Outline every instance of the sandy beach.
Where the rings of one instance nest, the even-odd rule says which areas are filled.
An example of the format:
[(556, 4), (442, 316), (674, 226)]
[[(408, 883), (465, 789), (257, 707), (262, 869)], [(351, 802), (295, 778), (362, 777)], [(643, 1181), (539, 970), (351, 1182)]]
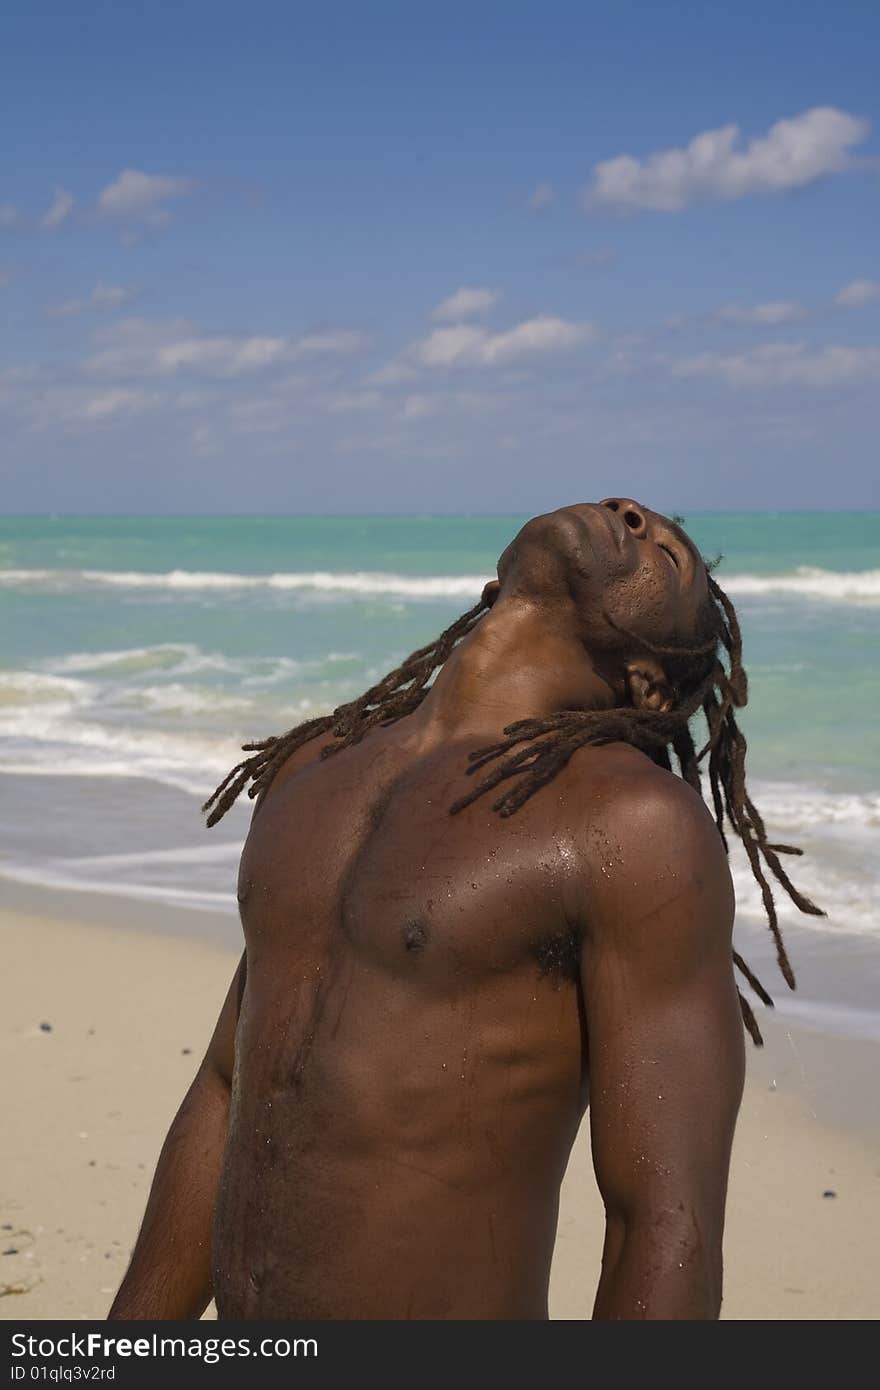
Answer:
[[(228, 946), (149, 927), (110, 898), (100, 914), (86, 913), (84, 896), (36, 895), (26, 906), (5, 908), (0, 915), (6, 987), (2, 1024), (2, 1099), (5, 1135), (0, 1194), (0, 1318), (101, 1318), (124, 1271), (166, 1127), (194, 1072), (238, 957), (228, 932)], [(880, 1317), (880, 1129), (875, 1084), (880, 1051), (876, 1044), (848, 1041), (762, 1019), (767, 1043), (763, 1052), (749, 1051), (747, 1088), (736, 1139), (728, 1204), (724, 1317), (730, 1319), (835, 1319)], [(553, 1318), (589, 1318), (599, 1267), (603, 1217), (590, 1162), (588, 1126), (583, 1127), (565, 1180), (551, 1290)]]

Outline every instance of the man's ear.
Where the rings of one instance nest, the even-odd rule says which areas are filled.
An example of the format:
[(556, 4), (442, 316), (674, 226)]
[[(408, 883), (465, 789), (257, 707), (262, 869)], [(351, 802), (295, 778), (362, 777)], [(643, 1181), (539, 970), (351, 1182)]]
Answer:
[(493, 605), (500, 591), (500, 583), (498, 579), (494, 579), (487, 582), (482, 591), (482, 602), (489, 607)]
[(631, 704), (636, 708), (651, 710), (660, 713), (667, 713), (672, 706), (673, 700), (673, 691), (660, 664), (651, 657), (645, 656), (629, 662), (626, 667), (626, 684)]

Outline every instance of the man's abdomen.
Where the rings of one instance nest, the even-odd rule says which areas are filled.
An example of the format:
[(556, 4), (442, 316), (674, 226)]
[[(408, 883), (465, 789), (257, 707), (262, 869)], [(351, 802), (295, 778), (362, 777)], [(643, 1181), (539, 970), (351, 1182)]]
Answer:
[(310, 985), (284, 1010), (284, 986), (255, 986), (242, 1021), (228, 1144), (215, 1217), (214, 1290), (220, 1317), (357, 1318), (544, 1318), (560, 1181), (583, 1107), (580, 1035), (573, 987), (534, 977), (508, 978), (444, 1001), (421, 996), (397, 982), (357, 968), (323, 972), (324, 995)]

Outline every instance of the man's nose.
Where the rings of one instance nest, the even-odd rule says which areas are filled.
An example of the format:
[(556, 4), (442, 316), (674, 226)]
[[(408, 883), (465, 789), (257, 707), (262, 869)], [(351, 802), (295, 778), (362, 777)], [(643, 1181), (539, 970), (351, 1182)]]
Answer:
[(642, 507), (632, 499), (616, 497), (605, 498), (600, 505), (605, 506), (617, 513), (634, 535), (639, 538), (644, 538), (647, 533), (647, 521), (645, 513)]

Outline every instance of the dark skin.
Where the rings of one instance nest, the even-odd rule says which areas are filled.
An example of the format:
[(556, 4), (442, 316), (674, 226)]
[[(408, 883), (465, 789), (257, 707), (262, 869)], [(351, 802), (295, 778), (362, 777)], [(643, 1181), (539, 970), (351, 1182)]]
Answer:
[(731, 959), (733, 892), (721, 839), (703, 803), (687, 785), (626, 744), (581, 748), (561, 773), (508, 820), (499, 819), (488, 796), (451, 817), (447, 809), (468, 787), (467, 753), (496, 739), (504, 724), (561, 709), (640, 705), (662, 709), (671, 696), (660, 662), (643, 648), (688, 637), (708, 590), (705, 569), (692, 543), (673, 523), (626, 498), (535, 517), (505, 551), (487, 595), (493, 607), (448, 659), (419, 709), (326, 761), (319, 757), (325, 738), (304, 746), (285, 764), (256, 810), (241, 862), (239, 895), (246, 948), (203, 1062), (166, 1139), (133, 1258), (110, 1314), (114, 1318), (195, 1318), (214, 1294), (221, 1318), (545, 1319), (561, 1177), (589, 1102), (594, 1167), (606, 1210), (606, 1232), (594, 1318), (716, 1318), (721, 1302), (721, 1245), (730, 1149), (743, 1083), (744, 1048)]

